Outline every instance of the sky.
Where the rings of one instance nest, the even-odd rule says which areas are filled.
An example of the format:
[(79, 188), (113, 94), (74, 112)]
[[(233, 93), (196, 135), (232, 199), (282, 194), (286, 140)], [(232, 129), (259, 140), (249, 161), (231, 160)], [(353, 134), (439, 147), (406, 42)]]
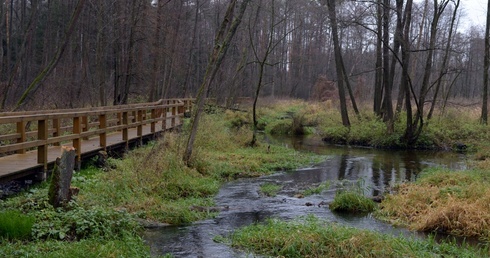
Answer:
[(461, 21), (464, 28), (468, 28), (472, 25), (485, 26), (486, 20), (486, 14), (487, 4), (488, 4), (487, 0), (461, 0), (460, 4), (466, 15)]

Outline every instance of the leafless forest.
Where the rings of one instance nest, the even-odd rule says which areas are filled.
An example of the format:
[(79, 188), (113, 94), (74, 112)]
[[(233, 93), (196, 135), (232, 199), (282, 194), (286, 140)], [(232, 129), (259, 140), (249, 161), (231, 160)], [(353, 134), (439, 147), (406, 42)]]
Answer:
[[(372, 103), (374, 111), (382, 114), (392, 112), (385, 103), (393, 103), (393, 110), (402, 108), (407, 99), (419, 103), (426, 103), (427, 113), (433, 104), (441, 105), (448, 99), (470, 99), (478, 102), (482, 99), (485, 47), (484, 27), (461, 28), (460, 23), (466, 17), (459, 6), (460, 0), (426, 0), (422, 1), (402, 0), (341, 1), (323, 0), (251, 0), (242, 21), (207, 96), (220, 99), (238, 97), (254, 97), (260, 85), (260, 97), (286, 97), (318, 100), (339, 99), (337, 84), (341, 82), (348, 104), (355, 105), (355, 101)], [(215, 37), (230, 0), (163, 0), (157, 1), (145, 0), (3, 0), (0, 9), (0, 39), (1, 43), (0, 84), (0, 111), (43, 108), (63, 108), (108, 105), (175, 97), (195, 97), (201, 84), (210, 54), (215, 46)]]

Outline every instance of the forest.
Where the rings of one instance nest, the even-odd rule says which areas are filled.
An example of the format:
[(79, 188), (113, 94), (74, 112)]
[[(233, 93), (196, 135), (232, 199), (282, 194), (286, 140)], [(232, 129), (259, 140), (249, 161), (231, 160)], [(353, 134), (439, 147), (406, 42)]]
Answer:
[[(490, 220), (490, 129), (487, 125), (490, 54), (490, 11), (485, 26), (469, 26), (462, 0), (67, 0), (4, 0), (0, 6), (0, 158), (32, 154), (38, 156), (36, 166), (47, 175), (48, 146), (56, 143), (67, 144), (75, 159), (75, 150), (81, 163), (81, 141), (94, 140), (98, 157), (88, 157), (68, 180), (69, 198), (58, 204), (52, 202), (59, 173), (53, 173), (49, 183), (20, 180), (0, 184), (0, 257), (171, 257), (181, 249), (191, 252), (219, 245), (209, 253), (221, 253), (225, 245), (231, 251), (219, 257), (237, 257), (234, 252), (282, 257), (490, 257)], [(60, 109), (87, 108), (120, 105), (88, 115), (70, 110), (68, 115), (53, 112)], [(107, 148), (107, 137), (111, 133), (122, 139), (119, 151)], [(147, 122), (151, 138), (143, 145), (143, 125)], [(130, 147), (129, 130), (135, 131), (135, 148)], [(175, 125), (175, 117), (180, 121), (177, 130), (168, 130), (167, 123)], [(119, 110), (132, 103), (142, 103), (140, 108)], [(174, 237), (175, 229), (191, 238)], [(161, 121), (162, 132), (155, 131), (155, 121)], [(172, 99), (172, 111), (161, 99)], [(368, 227), (343, 222), (358, 220)], [(39, 117), (33, 110), (48, 110)]]
[[(213, 83), (206, 93), (208, 98), (227, 99), (256, 96), (279, 98), (299, 98), (309, 100), (340, 100), (341, 105), (349, 105), (356, 113), (358, 103), (368, 103), (376, 113), (388, 120), (392, 119), (394, 113), (407, 108), (406, 102), (415, 109), (414, 114), (432, 115), (435, 106), (443, 107), (449, 103), (464, 105), (481, 103), (484, 77), (485, 27), (463, 27), (460, 23), (469, 16), (460, 6), (460, 0), (407, 1), (373, 0), (369, 1), (281, 0), (256, 0), (250, 2)], [(205, 70), (215, 43), (215, 38), (230, 1), (219, 0), (105, 1), (84, 0), (72, 1), (50, 0), (6, 0), (0, 7), (1, 52), (0, 75), (0, 111), (113, 105), (175, 97), (195, 97), (204, 77)]]

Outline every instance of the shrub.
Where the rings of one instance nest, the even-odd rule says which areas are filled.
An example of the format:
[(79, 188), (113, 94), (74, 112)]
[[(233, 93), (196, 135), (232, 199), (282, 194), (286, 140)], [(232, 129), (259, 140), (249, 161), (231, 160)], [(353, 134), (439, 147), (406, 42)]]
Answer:
[(35, 221), (35, 218), (31, 216), (25, 215), (18, 211), (10, 210), (9, 211), (1, 212), (0, 215), (0, 237), (4, 237), (8, 239), (26, 239), (30, 237), (32, 230), (33, 225)]
[(71, 210), (63, 211), (60, 209), (45, 209), (38, 214), (38, 222), (33, 227), (33, 238), (38, 239), (78, 240), (96, 237), (104, 239), (117, 239), (127, 234), (135, 234), (139, 227), (129, 214), (123, 211), (108, 210), (97, 207), (90, 209), (81, 208), (71, 201)]

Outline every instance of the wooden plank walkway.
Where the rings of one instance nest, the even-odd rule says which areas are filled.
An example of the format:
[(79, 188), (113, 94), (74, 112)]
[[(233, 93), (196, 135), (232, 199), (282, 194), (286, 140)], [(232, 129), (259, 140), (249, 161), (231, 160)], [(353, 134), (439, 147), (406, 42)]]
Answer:
[[(29, 151), (24, 154), (16, 154), (0, 157), (0, 181), (10, 180), (31, 174), (35, 171), (41, 172), (44, 165), (38, 163), (37, 149), (32, 151)], [(92, 156), (103, 149), (98, 142), (100, 142), (99, 137), (92, 137), (87, 140), (82, 141), (82, 157)], [(119, 132), (115, 132), (107, 135), (107, 150), (119, 146), (124, 146), (126, 142), (122, 138), (122, 134)], [(61, 151), (61, 146), (48, 146), (48, 166), (52, 167), (57, 158), (60, 157)], [(152, 133), (150, 124), (143, 127), (143, 134), (141, 138), (153, 138), (155, 134), (161, 133), (163, 131), (157, 131), (156, 133)], [(129, 142), (135, 142), (140, 140), (137, 134), (137, 128), (128, 129)], [(167, 119), (167, 128), (171, 129), (171, 119)], [(162, 128), (161, 122), (156, 124), (156, 128)], [(63, 145), (66, 146), (72, 146), (71, 142)], [(176, 124), (180, 125), (179, 119), (177, 118)]]
[[(61, 146), (73, 146), (78, 143), (80, 151), (78, 158), (81, 163), (83, 159), (95, 156), (101, 150), (111, 151), (120, 148), (125, 149), (130, 145), (139, 145), (145, 140), (151, 139), (165, 131), (180, 126), (185, 110), (184, 108), (177, 110), (177, 107), (184, 107), (182, 104), (162, 106), (168, 112), (161, 113), (154, 115), (153, 110), (161, 110), (161, 106), (152, 109), (152, 118), (143, 116), (146, 111), (135, 114), (132, 119), (128, 119), (127, 110), (120, 120), (124, 124), (111, 127), (121, 129), (117, 131), (112, 130), (106, 133), (100, 129), (102, 122), (95, 124), (95, 130), (100, 132), (95, 133), (85, 132), (80, 129), (73, 129), (74, 132), (79, 130), (80, 134), (69, 133), (73, 140), (63, 140), (63, 135), (56, 138), (64, 141), (50, 141), (58, 144), (51, 144), (33, 150), (19, 151), (5, 155), (0, 158), (0, 182), (23, 177), (29, 175), (35, 175), (38, 180), (44, 180), (46, 176), (47, 171), (53, 167), (56, 160), (61, 154)], [(25, 117), (23, 115), (11, 118), (2, 113), (1, 119), (8, 122), (21, 120)], [(1, 146), (0, 140), (0, 148), (6, 149), (11, 148), (20, 149), (19, 144), (9, 144)], [(17, 127), (18, 132), (16, 137), (20, 137), (25, 139), (23, 127)], [(44, 145), (39, 142), (39, 136), (38, 141), (33, 143), (37, 146)], [(46, 136), (47, 142), (49, 142), (52, 136)], [(27, 113), (26, 117), (32, 116), (32, 113)], [(4, 135), (3, 138), (10, 137), (10, 135)], [(41, 161), (40, 157), (44, 157), (45, 161)], [(84, 138), (83, 134), (90, 137)], [(19, 143), (27, 145), (31, 143)], [(39, 135), (45, 134), (42, 131)]]

